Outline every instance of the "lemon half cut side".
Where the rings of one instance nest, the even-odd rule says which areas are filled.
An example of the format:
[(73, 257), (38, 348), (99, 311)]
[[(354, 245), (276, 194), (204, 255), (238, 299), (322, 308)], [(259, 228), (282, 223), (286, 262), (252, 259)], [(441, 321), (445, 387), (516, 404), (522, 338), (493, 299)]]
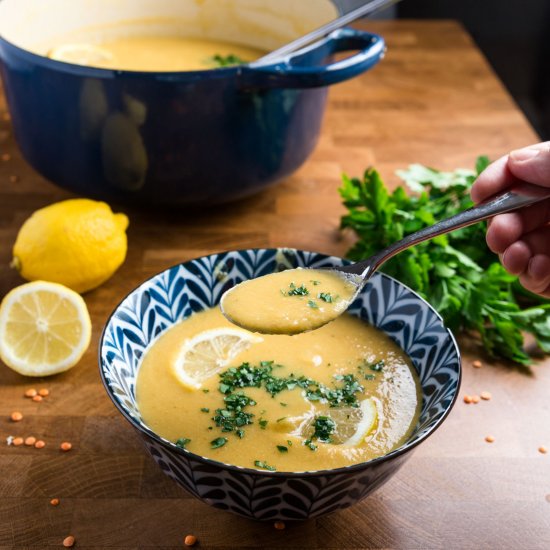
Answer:
[(249, 348), (252, 344), (262, 342), (263, 338), (242, 329), (230, 328), (217, 328), (204, 331), (191, 338), (185, 340), (173, 367), (173, 371), (178, 381), (188, 389), (199, 389), (205, 381), (229, 366), (232, 361), (242, 352)]
[(0, 306), (0, 357), (5, 364), (20, 374), (28, 376), (46, 376), (66, 371), (76, 364), (89, 346), (91, 335), (91, 321), (85, 302), (78, 293), (60, 284), (42, 281), (35, 281), (14, 288), (4, 298)]

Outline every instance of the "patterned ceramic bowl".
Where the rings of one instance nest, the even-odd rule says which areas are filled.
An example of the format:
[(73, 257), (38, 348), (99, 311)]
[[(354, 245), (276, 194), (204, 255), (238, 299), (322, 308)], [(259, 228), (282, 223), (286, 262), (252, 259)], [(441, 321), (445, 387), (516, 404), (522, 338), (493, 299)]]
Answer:
[(101, 374), (106, 390), (116, 406), (142, 437), (147, 449), (162, 470), (184, 488), (206, 503), (247, 517), (262, 520), (300, 520), (319, 516), (345, 508), (358, 502), (389, 479), (410, 455), (410, 451), (429, 436), (442, 423), (456, 400), (461, 376), (459, 351), (453, 336), (430, 305), (405, 286), (384, 274), (375, 274), (350, 309), (351, 313), (364, 319), (385, 332), (408, 354), (420, 376), (423, 398), (420, 420), (409, 440), (403, 445), (385, 456), (359, 464), (335, 469), (296, 473), (260, 471), (221, 463), (180, 448), (151, 431), (142, 420), (135, 399), (136, 374), (145, 348), (164, 331), (193, 313), (218, 304), (223, 292), (241, 281), (288, 268), (340, 265), (346, 260), (314, 253), (287, 249), (257, 249), (221, 253), (199, 258), (173, 267), (146, 281), (123, 300), (108, 320), (101, 339), (99, 357)]

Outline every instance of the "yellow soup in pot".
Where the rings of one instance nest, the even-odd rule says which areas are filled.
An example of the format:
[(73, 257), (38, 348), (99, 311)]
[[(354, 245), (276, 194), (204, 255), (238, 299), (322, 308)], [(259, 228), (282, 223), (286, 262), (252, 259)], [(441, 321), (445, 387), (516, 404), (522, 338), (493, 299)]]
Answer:
[(348, 314), (344, 314), (320, 329), (293, 336), (256, 334), (234, 326), (225, 319), (217, 307), (196, 314), (174, 326), (158, 338), (145, 353), (138, 372), (136, 390), (138, 405), (144, 421), (157, 434), (197, 454), (230, 464), (251, 468), (282, 471), (302, 471), (328, 469), (359, 463), (386, 454), (405, 442), (417, 424), (421, 403), (421, 396), (418, 376), (404, 352), (381, 331)]
[(135, 71), (166, 72), (201, 70), (210, 69), (249, 62), (260, 57), (265, 53), (260, 50), (237, 44), (207, 39), (188, 38), (180, 36), (144, 35), (142, 36), (124, 36), (103, 42), (63, 43), (49, 49), (48, 56), (53, 59), (83, 65), (110, 69)]

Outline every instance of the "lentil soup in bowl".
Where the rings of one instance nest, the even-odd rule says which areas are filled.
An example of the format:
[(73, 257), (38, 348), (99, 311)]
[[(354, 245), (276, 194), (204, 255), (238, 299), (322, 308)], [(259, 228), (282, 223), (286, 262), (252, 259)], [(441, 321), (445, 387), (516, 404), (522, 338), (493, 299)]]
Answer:
[[(460, 382), (460, 356), (455, 340), (436, 312), (424, 300), (402, 284), (383, 274), (376, 274), (349, 308), (349, 314), (315, 331), (295, 336), (254, 334), (234, 326), (222, 316), (218, 306), (224, 292), (242, 281), (291, 268), (322, 268), (346, 263), (344, 259), (291, 249), (251, 249), (210, 255), (175, 266), (144, 282), (118, 305), (106, 324), (100, 344), (100, 371), (107, 392), (120, 412), (140, 434), (150, 455), (166, 474), (205, 503), (251, 518), (262, 520), (300, 520), (327, 514), (357, 503), (390, 478), (410, 455), (444, 420), (456, 400)], [(319, 282), (300, 283), (301, 293), (287, 293), (290, 299), (306, 300), (321, 308), (328, 295), (315, 288)]]

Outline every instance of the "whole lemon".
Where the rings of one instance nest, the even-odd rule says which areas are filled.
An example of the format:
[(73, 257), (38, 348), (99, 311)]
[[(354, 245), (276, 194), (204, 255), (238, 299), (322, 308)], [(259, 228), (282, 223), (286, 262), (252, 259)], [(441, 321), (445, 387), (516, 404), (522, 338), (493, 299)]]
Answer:
[(127, 251), (127, 239), (125, 231), (128, 225), (128, 217), (120, 213), (114, 214), (108, 204), (88, 199), (71, 199), (52, 204), (34, 212), (22, 225), (13, 248), (13, 259), (12, 264), (20, 273), (22, 277), (30, 281), (41, 280), (59, 283), (81, 293), (95, 288), (110, 278), (123, 262)]

